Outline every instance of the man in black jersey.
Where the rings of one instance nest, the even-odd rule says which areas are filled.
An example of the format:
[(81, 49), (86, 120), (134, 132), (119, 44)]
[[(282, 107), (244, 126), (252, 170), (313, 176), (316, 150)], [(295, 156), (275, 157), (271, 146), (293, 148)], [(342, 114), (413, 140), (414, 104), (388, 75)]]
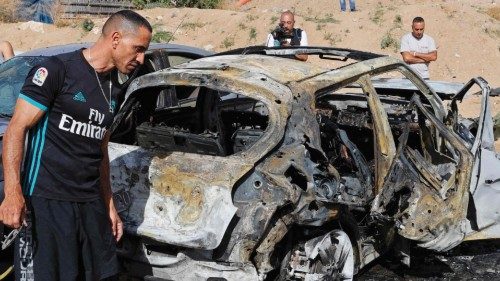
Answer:
[[(16, 280), (99, 280), (115, 276), (118, 272), (115, 242), (121, 238), (123, 226), (113, 203), (109, 177), (109, 163), (107, 146), (109, 139), (108, 129), (118, 108), (120, 89), (111, 83), (110, 72), (116, 70), (128, 74), (144, 62), (144, 56), (150, 42), (152, 29), (148, 21), (134, 11), (124, 10), (112, 15), (103, 26), (102, 34), (96, 43), (89, 48), (52, 57), (32, 69), (25, 82), (16, 105), (14, 114), (4, 136), (3, 147), (4, 186), (5, 198), (0, 207), (0, 219), (5, 225), (15, 228), (22, 227), (16, 244), (15, 255)], [(27, 131), (28, 137), (23, 172), (20, 170)]]

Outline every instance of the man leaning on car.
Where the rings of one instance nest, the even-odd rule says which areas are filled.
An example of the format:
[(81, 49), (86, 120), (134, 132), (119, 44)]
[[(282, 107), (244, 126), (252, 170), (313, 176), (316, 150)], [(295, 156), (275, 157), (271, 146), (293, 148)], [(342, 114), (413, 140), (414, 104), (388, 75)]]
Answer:
[[(3, 138), (4, 200), (0, 206), (0, 221), (12, 228), (22, 228), (18, 235), (14, 252), (16, 280), (99, 280), (115, 276), (119, 272), (115, 243), (122, 237), (123, 226), (113, 203), (109, 177), (108, 141), (109, 137), (108, 130), (116, 113), (121, 89), (112, 83), (111, 72), (117, 70), (126, 74), (130, 73), (144, 62), (144, 55), (149, 46), (152, 29), (148, 21), (134, 11), (122, 10), (110, 16), (103, 27), (101, 36), (91, 47), (51, 57), (43, 61), (29, 72), (16, 104), (14, 114)], [(25, 158), (22, 162), (26, 134), (29, 130)], [(21, 162), (25, 163), (22, 176), (20, 170)]]

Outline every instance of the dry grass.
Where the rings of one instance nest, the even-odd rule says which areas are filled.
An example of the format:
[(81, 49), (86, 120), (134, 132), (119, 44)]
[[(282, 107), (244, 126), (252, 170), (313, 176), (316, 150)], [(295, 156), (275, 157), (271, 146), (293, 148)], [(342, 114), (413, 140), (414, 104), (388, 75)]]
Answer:
[(15, 22), (16, 17), (15, 14), (16, 8), (17, 6), (20, 2), (20, 0), (0, 0), (0, 22)]
[(496, 20), (500, 21), (500, 7), (491, 7), (493, 8), (489, 8), (486, 12), (488, 15)]

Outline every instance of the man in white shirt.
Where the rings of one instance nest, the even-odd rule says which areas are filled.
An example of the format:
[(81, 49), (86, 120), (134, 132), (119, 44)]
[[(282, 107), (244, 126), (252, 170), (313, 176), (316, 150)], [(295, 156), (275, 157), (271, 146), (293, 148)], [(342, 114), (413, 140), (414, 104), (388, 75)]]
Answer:
[[(284, 11), (281, 16), (279, 26), (273, 32), (268, 35), (266, 43), (267, 47), (294, 46), (308, 46), (307, 36), (306, 32), (298, 28), (294, 28), (294, 14), (290, 11)], [(306, 61), (308, 57), (307, 54), (296, 54), (295, 58), (302, 61)]]
[(434, 40), (428, 35), (424, 34), (425, 24), (423, 17), (414, 17), (412, 24), (412, 32), (403, 36), (401, 40), (401, 47), (400, 52), (404, 61), (424, 79), (429, 79), (429, 73), (428, 66), (431, 61), (435, 61), (437, 58), (437, 49)]

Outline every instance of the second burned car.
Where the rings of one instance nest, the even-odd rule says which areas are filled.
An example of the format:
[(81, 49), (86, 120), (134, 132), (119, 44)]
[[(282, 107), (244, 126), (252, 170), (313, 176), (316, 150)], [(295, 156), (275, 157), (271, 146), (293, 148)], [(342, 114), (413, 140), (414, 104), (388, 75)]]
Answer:
[[(405, 241), (415, 241), (420, 247), (441, 251), (452, 248), (463, 241), (499, 237), (498, 208), (490, 203), (500, 197), (500, 171), (490, 169), (500, 164), (499, 156), (493, 150), (493, 125), (488, 101), (490, 88), (482, 78), (475, 78), (452, 96), (437, 93), (399, 60), (351, 51), (324, 48), (316, 51), (326, 56), (360, 61), (333, 70), (293, 60), (262, 55), (225, 55), (205, 58), (142, 76), (131, 82), (126, 99), (112, 127), (112, 141), (109, 148), (114, 196), (127, 233), (118, 251), (127, 275), (174, 280), (321, 280), (340, 277), (348, 280), (360, 269), (390, 249), (400, 252), (405, 263), (409, 256)], [(475, 88), (483, 97), (481, 115), (474, 122), (460, 118), (457, 104)], [(379, 82), (394, 75), (405, 78), (406, 87), (387, 87)], [(449, 107), (443, 104), (442, 98), (449, 99)]]

